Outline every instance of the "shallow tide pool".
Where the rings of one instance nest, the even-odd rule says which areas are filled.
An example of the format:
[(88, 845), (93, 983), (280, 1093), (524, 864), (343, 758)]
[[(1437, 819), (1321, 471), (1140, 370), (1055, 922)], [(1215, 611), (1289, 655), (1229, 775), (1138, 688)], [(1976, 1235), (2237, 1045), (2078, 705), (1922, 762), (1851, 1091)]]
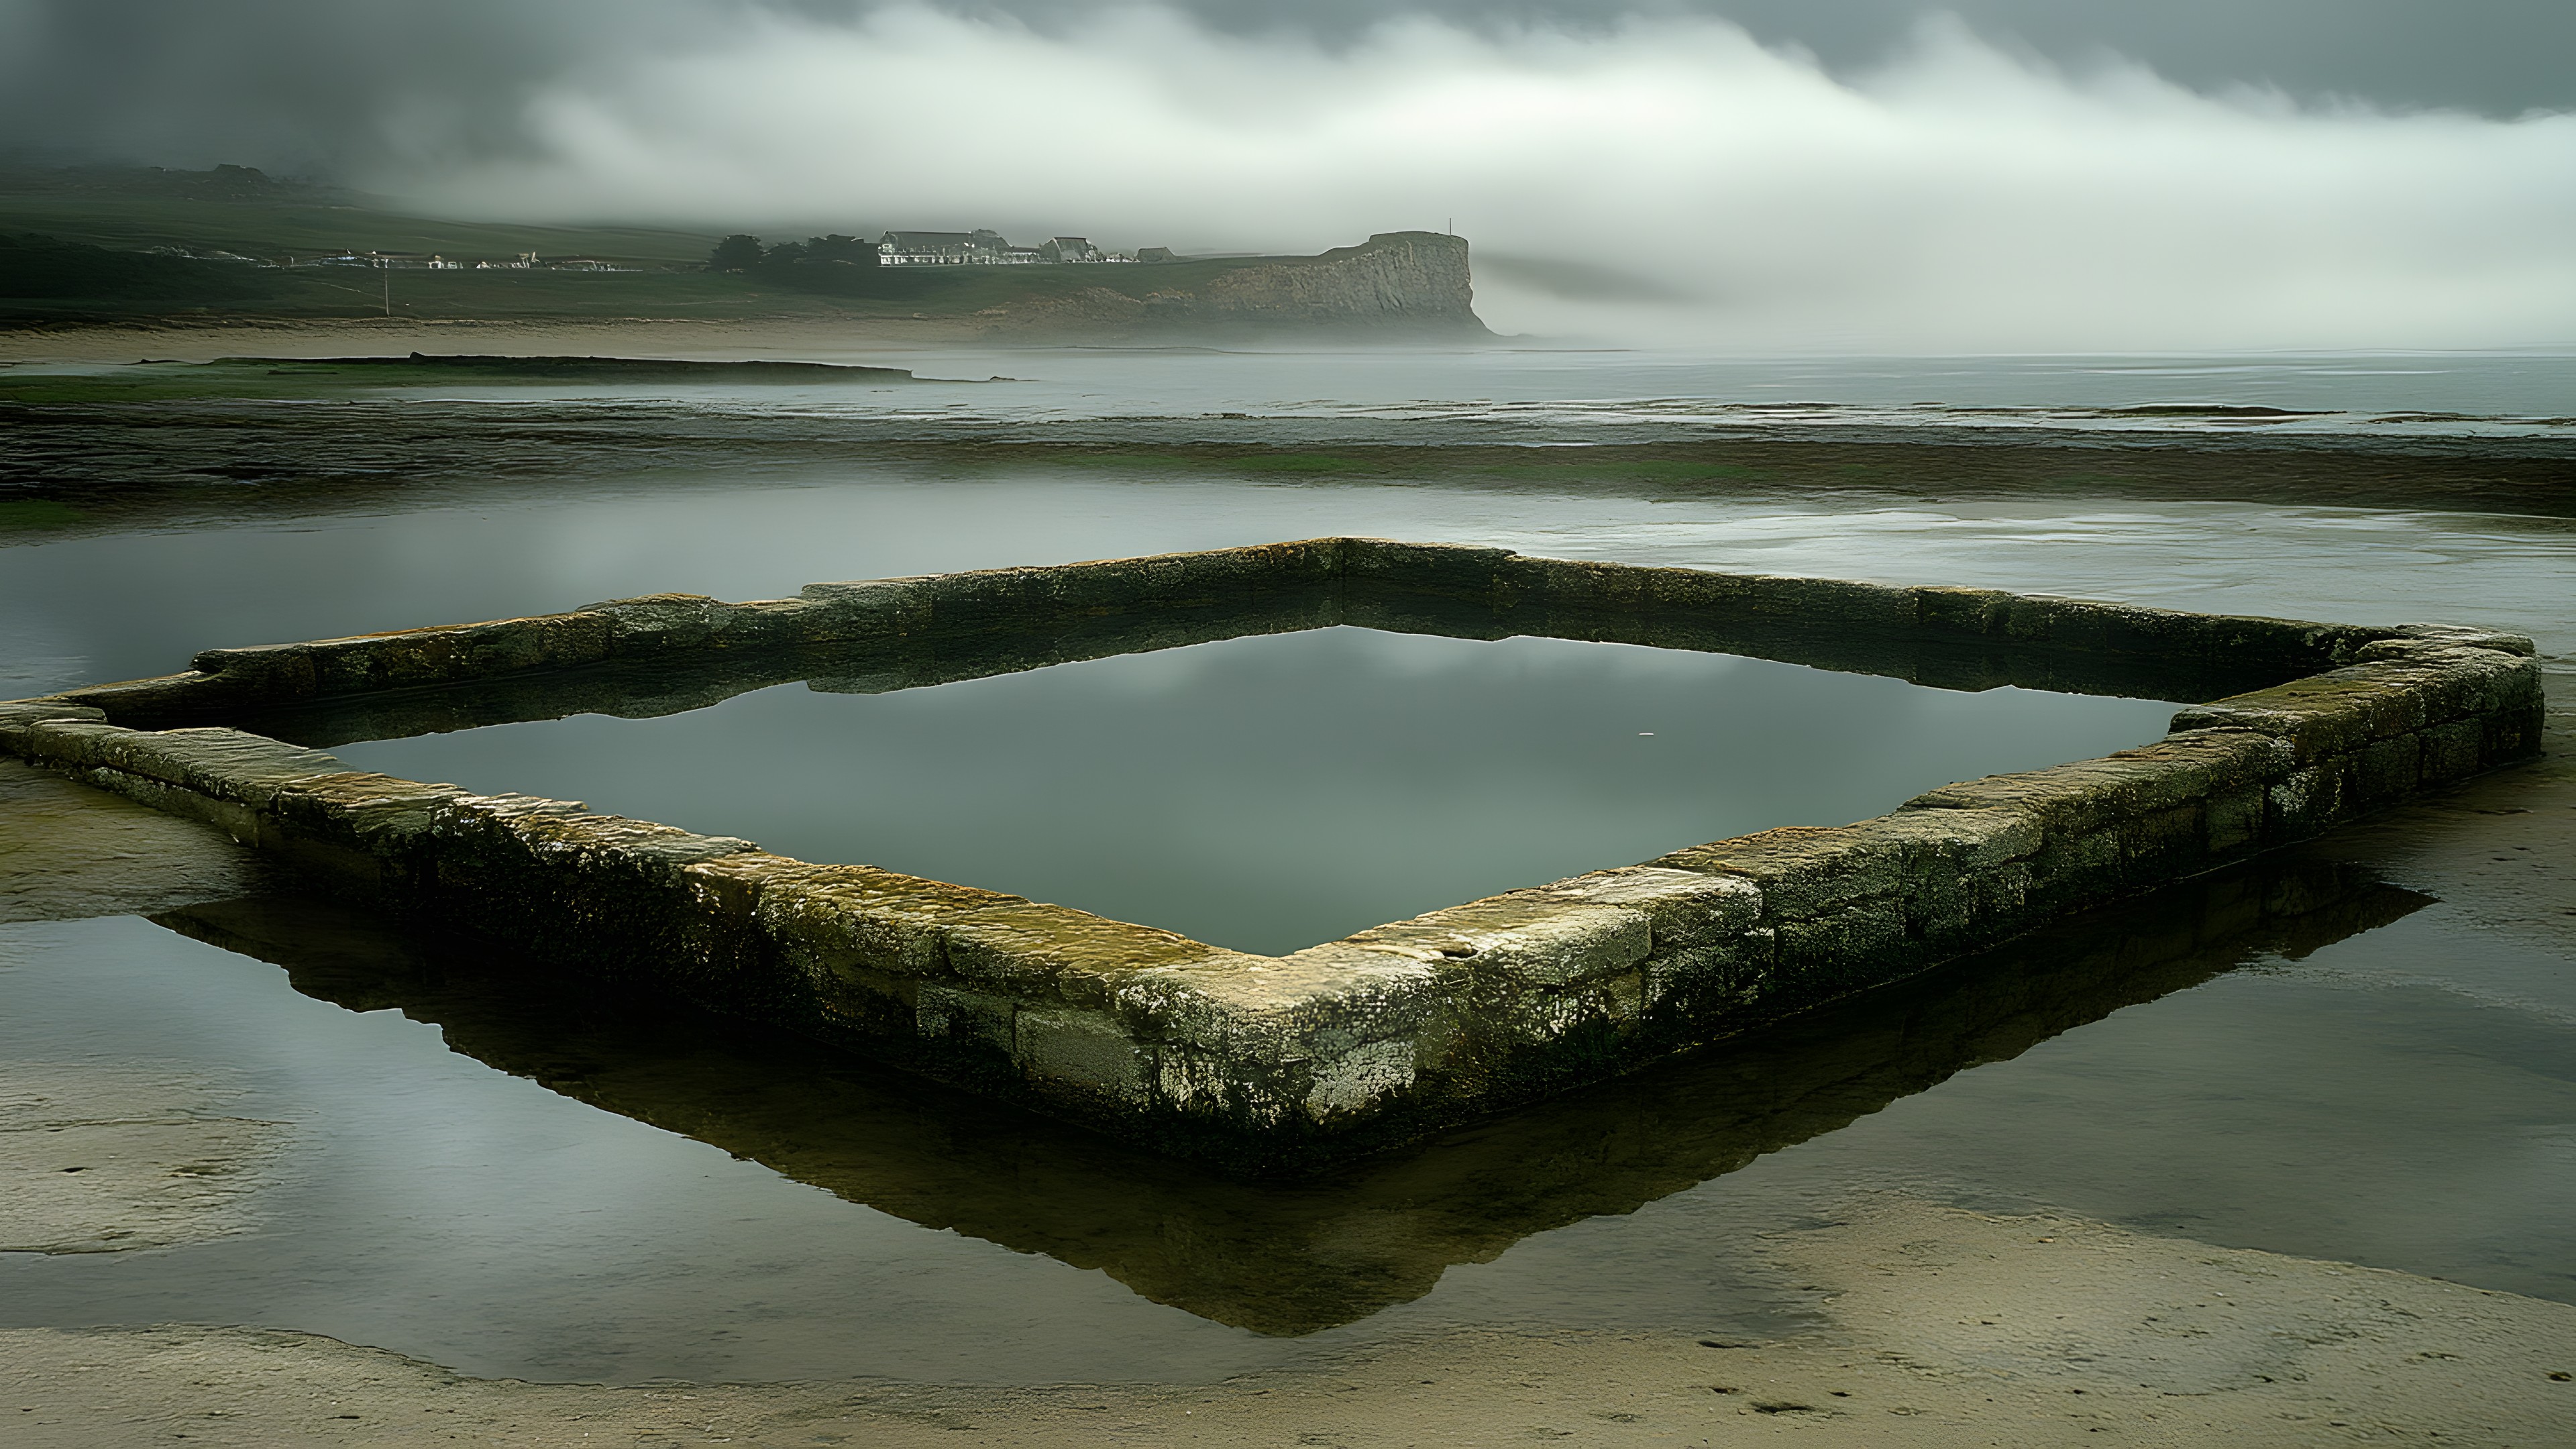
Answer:
[(1965, 693), (1757, 659), (1545, 638), (1483, 641), (1335, 629), (1216, 642), (882, 694), (828, 694), (786, 684), (661, 719), (580, 716), (334, 747), (356, 769), (583, 801), (593, 809), (744, 838), (800, 859), (864, 863), (1064, 904), (1261, 954), (1280, 954), (1432, 909), (1777, 825), (1847, 824), (1947, 782), (2091, 757), (2160, 738), (2174, 704), (2007, 688)]

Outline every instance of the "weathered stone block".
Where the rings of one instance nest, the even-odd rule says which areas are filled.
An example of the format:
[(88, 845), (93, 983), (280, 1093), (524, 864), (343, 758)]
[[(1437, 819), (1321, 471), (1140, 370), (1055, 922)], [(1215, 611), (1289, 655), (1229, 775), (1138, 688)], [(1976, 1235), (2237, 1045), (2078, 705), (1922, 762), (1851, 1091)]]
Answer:
[(915, 987), (915, 1030), (921, 1038), (950, 1041), (969, 1041), (1007, 1053), (1013, 1049), (1019, 1003), (1015, 998), (959, 989), (923, 981)]
[(1903, 843), (1860, 827), (1784, 827), (1674, 852), (1647, 863), (1658, 868), (1727, 874), (1750, 881), (1761, 890), (1766, 918), (1776, 920), (1810, 916), (1857, 899), (1893, 897), (1901, 887)]
[(2137, 816), (2183, 806), (2264, 783), (2284, 772), (2288, 764), (2278, 743), (2258, 733), (2228, 729), (2209, 729), (2171, 735), (2158, 743), (2088, 761), (1949, 785), (1916, 797), (1901, 807), (1900, 815), (1926, 809), (2014, 809), (2034, 815), (2050, 839), (2088, 833)]
[(1877, 631), (1907, 628), (1917, 623), (1917, 603), (1912, 590), (1844, 580), (1759, 576), (1748, 579), (1740, 607), (1753, 614), (1798, 619), (1804, 628), (1819, 625)]
[(344, 772), (345, 767), (334, 757), (253, 734), (228, 729), (194, 728), (165, 731), (136, 731), (80, 720), (53, 720), (29, 725), (25, 736), (37, 756), (60, 764), (117, 771), (258, 809), (265, 808), (280, 786), (319, 775)]
[(140, 775), (117, 770), (55, 763), (55, 767), (82, 783), (182, 817), (193, 819), (218, 829), (240, 844), (257, 847), (276, 844), (260, 813), (246, 805)]
[(593, 663), (609, 657), (610, 621), (598, 614), (572, 613), (291, 644), (207, 650), (194, 657), (192, 668), (274, 701), (380, 689), (442, 683), (512, 672)]
[(1597, 871), (1541, 887), (1532, 893), (1572, 903), (1611, 906), (1642, 912), (1648, 920), (1651, 952), (1731, 940), (1760, 922), (1763, 901), (1760, 888), (1747, 878), (1646, 866)]
[(1335, 1057), (1315, 1063), (1304, 1103), (1307, 1115), (1315, 1121), (1326, 1122), (1363, 1113), (1412, 1088), (1416, 1079), (1414, 1043), (1402, 1038), (1357, 1045)]
[(1966, 808), (1910, 804), (1895, 813), (1846, 827), (1870, 840), (1887, 842), (1897, 850), (1901, 875), (1910, 878), (1945, 869), (1956, 872), (1987, 871), (2033, 855), (2046, 841), (2043, 819), (2028, 812), (2008, 809)]
[(1643, 968), (1556, 986), (1479, 991), (1459, 1014), (1462, 1038), (1450, 1065), (1454, 1074), (1463, 1059), (1473, 1059), (1484, 1073), (1499, 1067), (1527, 1069), (1534, 1047), (1543, 1055), (1575, 1039), (1597, 1046), (1625, 1035), (1645, 1009)]
[(2483, 719), (2472, 717), (2432, 727), (2421, 735), (2420, 777), (2424, 784), (2445, 783), (2463, 778), (2478, 771), (2485, 758), (2485, 732)]
[(229, 712), (259, 709), (271, 700), (262, 691), (219, 676), (193, 672), (182, 674), (84, 687), (62, 692), (53, 699), (100, 710), (108, 721), (126, 727), (152, 728), (222, 716)]
[(2204, 816), (2204, 851), (2214, 859), (2242, 854), (2260, 844), (2265, 808), (2265, 786), (2249, 785), (2233, 791), (2213, 795), (2208, 802)]
[(2361, 648), (2359, 657), (2370, 657), (2400, 640), (2444, 647), (2482, 649), (2524, 658), (2536, 657), (2536, 643), (2529, 635), (2453, 625), (2411, 624), (2387, 631), (2397, 639), (2376, 641)]
[(1077, 1005), (1100, 1009), (1111, 1007), (1117, 985), (1135, 971), (1229, 954), (1175, 933), (1108, 919), (1069, 908), (1004, 897), (986, 901), (940, 921), (948, 968), (962, 981), (1028, 998), (1056, 997)]
[(2346, 778), (2350, 770), (2350, 756), (2324, 760), (2290, 773), (2268, 788), (2265, 843), (2278, 843), (2311, 837), (2347, 815)]
[(1063, 1007), (1021, 1007), (1014, 1015), (1012, 1056), (1036, 1086), (1104, 1096), (1124, 1102), (1141, 1103), (1155, 1071), (1149, 1055), (1128, 1035), (1114, 1015)]
[(606, 654), (619, 658), (647, 658), (699, 649), (760, 649), (807, 641), (806, 616), (821, 610), (804, 599), (729, 603), (694, 594), (659, 594), (586, 605), (579, 614), (600, 616), (607, 625)]
[(1916, 623), (1925, 629), (1979, 639), (2013, 637), (2014, 607), (2019, 597), (2002, 591), (1953, 587), (1917, 587), (1908, 591), (1913, 599)]
[(799, 599), (815, 607), (801, 617), (808, 642), (831, 642), (862, 638), (896, 638), (926, 630), (929, 624), (928, 577), (904, 577), (876, 580), (806, 585)]
[(302, 778), (278, 786), (266, 810), (281, 829), (306, 837), (351, 846), (383, 859), (421, 854), (433, 828), (437, 808), (468, 795), (456, 786), (415, 782), (371, 773), (343, 772)]
[[(2035, 869), (2031, 860), (2016, 860), (1974, 871), (1962, 882), (1971, 913), (1968, 930), (1987, 933), (1989, 939), (2009, 936), (2024, 928), (2037, 914), (2033, 899)], [(1961, 939), (1927, 931), (1929, 939), (1948, 948), (1958, 948)]]
[(2114, 897), (2124, 889), (2124, 861), (2117, 820), (2098, 829), (2054, 833), (2029, 863), (2030, 874), (2026, 900), (2042, 912), (2053, 912)]
[(1776, 921), (1776, 978), (1787, 986), (1825, 985), (1840, 990), (1892, 979), (1924, 964), (1919, 951), (1911, 950), (1902, 910), (1892, 898), (1850, 902), (1812, 915)]
[(1894, 848), (1897, 861), (1895, 900), (1909, 937), (1929, 948), (1950, 949), (1971, 933), (2004, 930), (2023, 910), (2029, 877), (2028, 861), (2045, 845), (2045, 832), (2038, 816), (2016, 809), (1910, 808), (1848, 828)]
[(1660, 571), (1625, 569), (1579, 561), (1535, 559), (1514, 555), (1493, 565), (1501, 583), (1500, 598), (1506, 607), (1515, 604), (1531, 607), (1552, 621), (1593, 620), (1608, 616), (1643, 617), (1655, 607)]
[(1384, 539), (1342, 539), (1341, 574), (1352, 583), (1499, 604), (1507, 608), (1514, 598), (1518, 557), (1511, 550), (1463, 545), (1401, 543)]
[(1645, 911), (1625, 906), (1577, 903), (1543, 889), (1494, 897), (1356, 933), (1342, 944), (1434, 964), (1454, 964), (1466, 967), (1472, 979), (1534, 985), (1562, 985), (1628, 969), (1644, 959), (1652, 947), (1651, 916)]
[(2142, 814), (2125, 824), (2119, 832), (2124, 888), (2136, 889), (2197, 872), (2211, 864), (2207, 843), (2205, 803), (2196, 802)]
[(845, 963), (811, 980), (789, 983), (792, 999), (804, 1004), (834, 1036), (867, 1038), (886, 1043), (902, 1043), (918, 1036), (918, 994), (921, 984), (915, 977), (890, 975)]
[(106, 712), (96, 707), (43, 700), (0, 703), (0, 750), (31, 759), (47, 758), (34, 732), (38, 725), (65, 724), (105, 724)]
[(2416, 733), (2371, 741), (2358, 752), (2354, 779), (2361, 800), (2367, 804), (2383, 803), (2413, 792), (2421, 782), (2422, 737)]
[(790, 964), (816, 981), (849, 970), (866, 970), (904, 978), (942, 977), (949, 973), (943, 926), (982, 905), (1018, 901), (1016, 897), (907, 876), (866, 866), (822, 866), (782, 878), (768, 877), (757, 894), (756, 926)]
[(1645, 964), (1642, 988), (1647, 1009), (1687, 1022), (1717, 1022), (1758, 1000), (1773, 985), (1776, 934), (1768, 928), (1758, 928), (1727, 944), (1692, 947), (1656, 955)]
[(2536, 661), (2492, 650), (2399, 643), (2369, 646), (2371, 652), (2387, 655), (2177, 713), (2176, 731), (2216, 728), (2252, 730), (2288, 741), (2298, 765), (2361, 750), (2372, 741), (2409, 734), (2462, 717), (2493, 714), (2539, 694), (2539, 672)]
[(1405, 955), (1335, 942), (1274, 959), (1212, 950), (1201, 959), (1141, 969), (1117, 982), (1114, 993), (1121, 1017), (1138, 1038), (1181, 1043), (1244, 1060), (1269, 1064), (1314, 1054), (1314, 1042), (1333, 1032), (1355, 1041), (1415, 1034), (1430, 1028), (1452, 1005), (1452, 993), (1463, 988), (1464, 970), (1452, 964), (1433, 965)]

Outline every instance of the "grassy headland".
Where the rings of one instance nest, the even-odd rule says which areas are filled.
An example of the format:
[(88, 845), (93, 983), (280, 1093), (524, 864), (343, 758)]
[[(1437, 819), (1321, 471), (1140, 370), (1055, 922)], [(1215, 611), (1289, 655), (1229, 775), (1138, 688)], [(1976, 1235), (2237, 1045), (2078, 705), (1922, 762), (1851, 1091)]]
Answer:
[[(460, 222), (404, 214), (379, 199), (225, 166), (206, 173), (106, 168), (0, 171), (0, 328), (390, 318), (420, 321), (847, 319), (963, 319), (985, 332), (1115, 332), (1266, 320), (1283, 325), (1387, 322), (1310, 300), (1333, 290), (1234, 275), (1332, 266), (1352, 249), (1315, 258), (1232, 257), (1131, 265), (897, 267), (858, 266), (709, 269), (716, 235), (637, 227), (569, 227)], [(324, 258), (374, 254), (441, 257), (461, 269), (317, 264)], [(1456, 293), (1397, 323), (1467, 319), (1461, 245)], [(1265, 286), (1298, 300), (1286, 308), (1257, 296)], [(527, 252), (540, 257), (536, 267), (505, 266)]]

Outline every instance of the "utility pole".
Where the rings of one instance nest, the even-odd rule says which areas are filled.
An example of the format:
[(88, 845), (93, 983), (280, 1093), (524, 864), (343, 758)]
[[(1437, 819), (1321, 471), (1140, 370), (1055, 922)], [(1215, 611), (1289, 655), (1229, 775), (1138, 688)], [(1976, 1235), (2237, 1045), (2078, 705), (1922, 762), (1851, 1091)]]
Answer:
[(391, 264), (388, 258), (382, 262), (381, 266), (384, 273), (383, 280), (383, 301), (384, 315), (390, 318), (390, 276)]

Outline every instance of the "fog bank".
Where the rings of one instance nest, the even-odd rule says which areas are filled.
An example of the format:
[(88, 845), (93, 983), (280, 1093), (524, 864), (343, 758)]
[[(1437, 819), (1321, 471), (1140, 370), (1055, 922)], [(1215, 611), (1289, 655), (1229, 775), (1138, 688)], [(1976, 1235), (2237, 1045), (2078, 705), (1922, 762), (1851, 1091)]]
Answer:
[(519, 154), (452, 165), (433, 150), (384, 163), (371, 182), (442, 210), (534, 219), (648, 217), (712, 227), (780, 216), (857, 227), (996, 227), (1189, 249), (1314, 250), (1392, 228), (1457, 229), (1478, 247), (1480, 310), (1503, 332), (1776, 349), (2019, 350), (2498, 345), (2576, 340), (2576, 116), (2512, 118), (2300, 106), (2269, 92), (2200, 95), (2125, 63), (2067, 73), (1936, 21), (1892, 64), (1848, 79), (1712, 20), (1636, 20), (1604, 32), (1470, 30), (1423, 18), (1390, 23), (1345, 46), (1217, 33), (1169, 12), (1125, 11), (1054, 31), (901, 7), (838, 24), (758, 15), (722, 44), (564, 73), (526, 103)]

